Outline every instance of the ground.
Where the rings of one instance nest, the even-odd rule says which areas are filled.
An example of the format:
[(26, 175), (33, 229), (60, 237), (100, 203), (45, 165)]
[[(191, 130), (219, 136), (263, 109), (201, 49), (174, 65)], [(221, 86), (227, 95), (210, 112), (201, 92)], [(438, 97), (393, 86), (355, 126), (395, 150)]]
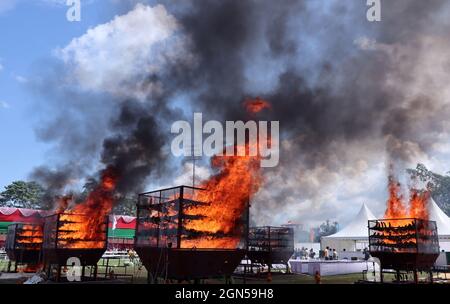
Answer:
[[(128, 259), (117, 260), (109, 260), (109, 265), (114, 266), (114, 275), (117, 279), (113, 282), (122, 283), (147, 284), (147, 272), (143, 266), (130, 264)], [(290, 274), (274, 273), (271, 277), (271, 284), (316, 284), (313, 276), (298, 274)], [(350, 274), (349, 275), (327, 276), (321, 278), (321, 284), (353, 284), (363, 279), (362, 274)], [(7, 262), (3, 260), (0, 263), (0, 284), (15, 284), (23, 282), (25, 277), (31, 276), (31, 274), (6, 274), (7, 266)], [(246, 277), (245, 280), (241, 277), (232, 277), (232, 283), (265, 284), (269, 283), (268, 276), (266, 274), (258, 276)], [(105, 274), (105, 269), (106, 261), (100, 260), (98, 264), (98, 276), (101, 280), (112, 275), (110, 274)], [(201, 283), (210, 284), (215, 284), (226, 283), (223, 278), (205, 280)], [(384, 279), (388, 282), (393, 280), (393, 275), (387, 275)], [(425, 274), (421, 277), (425, 278)]]

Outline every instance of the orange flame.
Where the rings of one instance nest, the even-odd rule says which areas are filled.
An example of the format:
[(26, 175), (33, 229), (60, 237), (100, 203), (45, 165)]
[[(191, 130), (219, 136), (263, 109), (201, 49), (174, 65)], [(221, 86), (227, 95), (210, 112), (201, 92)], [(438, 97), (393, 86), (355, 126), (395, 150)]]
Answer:
[(389, 197), (387, 203), (387, 208), (385, 212), (385, 219), (394, 219), (415, 218), (424, 220), (428, 220), (429, 216), (428, 211), (428, 204), (430, 196), (429, 191), (420, 192), (414, 189), (410, 189), (410, 195), (408, 204), (404, 202), (403, 195), (400, 194), (401, 188), (401, 184), (392, 177), (390, 177), (388, 186), (389, 192)]
[[(100, 183), (88, 196), (86, 200), (71, 210), (66, 212), (59, 217), (62, 224), (59, 229), (61, 230), (58, 236), (61, 245), (67, 248), (103, 248), (105, 243), (105, 229), (107, 229), (105, 219), (112, 210), (114, 202), (114, 192), (118, 178), (113, 168), (109, 167), (103, 171)], [(60, 206), (67, 205), (66, 197)]]
[[(380, 237), (384, 237), (383, 241), (387, 244), (394, 244), (398, 245), (398, 242), (405, 245), (417, 243), (415, 223), (413, 219), (429, 220), (428, 205), (430, 195), (429, 191), (420, 192), (415, 189), (410, 189), (410, 194), (408, 203), (404, 202), (404, 197), (400, 193), (402, 185), (391, 176), (389, 179), (388, 190), (389, 188), (389, 197), (387, 203), (387, 208), (385, 214), (385, 219), (393, 219), (386, 222), (389, 228), (394, 227), (398, 229), (386, 231), (381, 231), (379, 235)], [(426, 226), (420, 228), (420, 232), (423, 236), (429, 233)], [(397, 248), (396, 251), (408, 251), (408, 248), (402, 249)], [(409, 221), (404, 219), (412, 219)]]
[(23, 225), (17, 232), (17, 243), (24, 244), (41, 244), (43, 241), (43, 233), (42, 226), (38, 225)]
[(265, 109), (271, 109), (271, 104), (267, 101), (259, 97), (258, 97), (254, 99), (248, 99), (244, 102), (244, 106), (247, 112), (253, 114), (259, 113), (260, 112)]
[(205, 236), (199, 239), (185, 239), (180, 243), (183, 248), (226, 248), (231, 249), (237, 247), (244, 234), (243, 218), (251, 196), (259, 190), (262, 180), (262, 176), (260, 170), (260, 156), (216, 156), (211, 159), (212, 167), (217, 168), (220, 172), (201, 184), (201, 187), (207, 190), (197, 192), (194, 199), (198, 201), (210, 203), (208, 205), (194, 206), (186, 209), (185, 213), (189, 215), (201, 215), (201, 219), (188, 221), (185, 225), (186, 229), (199, 231), (208, 235), (219, 234), (221, 237), (213, 236)]

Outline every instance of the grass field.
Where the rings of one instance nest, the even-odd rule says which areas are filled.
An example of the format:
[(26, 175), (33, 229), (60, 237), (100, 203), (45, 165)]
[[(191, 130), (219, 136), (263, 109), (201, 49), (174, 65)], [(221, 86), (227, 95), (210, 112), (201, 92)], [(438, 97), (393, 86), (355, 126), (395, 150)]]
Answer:
[[(147, 284), (147, 270), (138, 262), (132, 263), (127, 259), (111, 259), (108, 263), (108, 273), (106, 273), (106, 260), (101, 259), (98, 264), (98, 279), (104, 282), (118, 283)], [(232, 283), (238, 284), (242, 283), (251, 284), (316, 284), (313, 276), (298, 274), (291, 274), (273, 273), (269, 282), (267, 274), (247, 276), (245, 279), (239, 275), (232, 278)], [(349, 275), (325, 276), (321, 278), (321, 284), (353, 284), (363, 279), (362, 274), (347, 274)], [(2, 279), (2, 275), (0, 275), (0, 284), (15, 284), (23, 282), (24, 279), (18, 275), (14, 278), (8, 279)], [(221, 284), (225, 283), (225, 278), (206, 279), (200, 283), (211, 284)], [(8, 262), (4, 260), (0, 260), (0, 272), (3, 273), (7, 271)], [(385, 282), (389, 282), (394, 280), (394, 274), (387, 274), (385, 277)], [(426, 274), (422, 274), (422, 279), (426, 278)], [(165, 283), (160, 280), (159, 283)], [(167, 282), (171, 284), (176, 282)], [(114, 280), (109, 280), (114, 277)]]

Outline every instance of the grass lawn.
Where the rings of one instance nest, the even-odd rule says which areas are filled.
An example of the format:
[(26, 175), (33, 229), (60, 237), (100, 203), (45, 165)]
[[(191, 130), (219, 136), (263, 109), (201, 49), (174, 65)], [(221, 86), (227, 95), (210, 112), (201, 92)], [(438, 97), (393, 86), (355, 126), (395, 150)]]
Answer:
[[(108, 265), (110, 266), (109, 271), (114, 270), (114, 275), (118, 278), (115, 282), (139, 284), (147, 284), (147, 270), (139, 263), (132, 264), (128, 259), (110, 259)], [(291, 274), (273, 273), (270, 284), (315, 284), (314, 277), (302, 274)], [(331, 276), (324, 276), (320, 279), (322, 284), (353, 284), (358, 281), (363, 279), (362, 274), (358, 273), (354, 274)], [(236, 284), (244, 283), (251, 284), (268, 284), (267, 274), (248, 276), (244, 279), (239, 276), (233, 276), (232, 281)], [(105, 275), (106, 269), (106, 260), (101, 259), (98, 264), (98, 279), (110, 278), (109, 274)], [(202, 281), (202, 283), (209, 284), (220, 284), (225, 283), (225, 278), (216, 278)], [(20, 282), (21, 279), (1, 279), (0, 275), (0, 284), (12, 284)], [(7, 272), (8, 261), (0, 260), (0, 272)], [(385, 274), (385, 282), (391, 282), (394, 278), (394, 274)], [(86, 270), (87, 274), (90, 271)], [(421, 276), (426, 277), (426, 274)]]

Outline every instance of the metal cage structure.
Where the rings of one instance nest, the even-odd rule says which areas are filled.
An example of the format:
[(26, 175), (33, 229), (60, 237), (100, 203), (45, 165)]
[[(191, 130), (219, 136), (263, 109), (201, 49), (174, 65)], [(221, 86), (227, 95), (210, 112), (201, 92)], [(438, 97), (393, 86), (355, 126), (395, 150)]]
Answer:
[(371, 220), (368, 222), (369, 240), (369, 253), (380, 260), (381, 276), (381, 280), (383, 280), (383, 270), (389, 269), (394, 270), (399, 278), (401, 271), (414, 273), (414, 280), (418, 282), (417, 272), (421, 271), (431, 272), (433, 266), (439, 255), (439, 242), (436, 222), (413, 218), (407, 218), (403, 219), (389, 219)]
[(87, 278), (85, 271), (86, 266), (90, 266), (89, 278), (97, 278), (97, 264), (107, 248), (108, 238), (108, 216), (106, 216), (99, 227), (90, 227), (90, 238), (80, 232), (80, 227), (85, 227), (84, 223), (89, 222), (90, 215), (66, 213), (59, 213), (45, 218), (44, 225), (44, 236), (42, 249), (43, 253), (43, 261), (49, 277), (53, 277), (52, 269), (56, 271), (56, 281), (60, 281), (61, 277), (61, 268), (67, 266), (69, 259), (74, 258), (78, 259), (82, 270), (81, 277)]
[[(209, 215), (195, 213), (196, 208), (207, 206), (211, 202), (204, 202), (197, 199), (200, 191), (207, 191), (204, 189), (186, 186), (169, 188), (143, 193), (138, 196), (136, 229), (134, 247), (149, 274), (149, 282), (156, 282), (157, 278), (184, 280), (201, 279), (217, 276), (230, 276), (244, 257), (247, 243), (246, 236), (248, 232), (248, 210), (249, 206), (247, 200), (245, 211), (241, 218), (236, 219), (235, 229), (228, 234), (221, 232), (213, 233), (200, 229), (192, 228), (192, 223), (199, 223)], [(233, 246), (221, 247), (217, 242), (225, 241), (230, 239), (234, 240)]]
[(288, 262), (294, 251), (294, 230), (290, 227), (279, 227), (265, 226), (263, 227), (252, 227), (249, 229), (248, 242), (248, 249), (247, 256), (250, 260), (252, 264), (257, 263), (264, 265), (268, 265), (270, 271), (273, 264), (282, 264), (286, 265), (288, 271)]
[(5, 250), (10, 260), (15, 262), (15, 266), (16, 272), (18, 264), (37, 265), (41, 262), (41, 252), (43, 240), (43, 225), (36, 223), (20, 223), (16, 224), (8, 225), (8, 231), (5, 246)]

